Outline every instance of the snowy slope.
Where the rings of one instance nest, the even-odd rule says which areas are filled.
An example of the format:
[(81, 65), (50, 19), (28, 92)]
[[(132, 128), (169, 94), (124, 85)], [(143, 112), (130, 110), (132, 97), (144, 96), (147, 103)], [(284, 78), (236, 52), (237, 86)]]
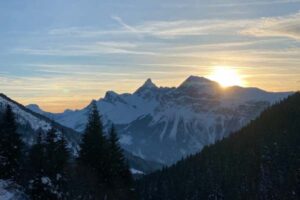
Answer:
[(58, 132), (58, 134), (63, 134), (68, 142), (68, 146), (72, 153), (76, 154), (79, 148), (78, 143), (80, 137), (77, 132), (69, 128), (63, 126), (51, 120), (44, 116), (34, 112), (4, 95), (5, 94), (0, 94), (0, 113), (4, 111), (7, 105), (10, 105), (12, 109), (16, 116), (17, 121), (19, 126), (19, 131), (22, 135), (22, 139), (26, 144), (31, 145), (35, 142), (37, 134), (40, 131), (45, 132), (49, 131), (53, 126)]
[[(37, 134), (40, 130), (46, 132), (53, 127), (58, 130), (58, 134), (63, 134), (66, 138), (68, 142), (68, 146), (75, 157), (78, 153), (80, 140), (82, 135), (70, 128), (65, 127), (50, 119), (48, 119), (53, 117), (53, 114), (44, 112), (36, 105), (31, 104), (27, 108), (4, 95), (5, 94), (0, 94), (0, 116), (2, 111), (3, 112), (7, 105), (10, 105), (17, 118), (19, 133), (22, 133), (22, 138), (25, 143), (30, 146), (35, 142)], [(125, 152), (125, 155), (128, 160), (131, 167), (138, 171), (143, 171), (143, 173), (148, 173), (153, 171), (163, 166), (159, 163), (147, 161), (135, 156), (128, 152)]]
[[(147, 160), (152, 160), (167, 164), (171, 164), (182, 157), (201, 150), (206, 145), (211, 144), (227, 136), (232, 132), (240, 128), (259, 115), (261, 111), (271, 104), (286, 97), (292, 93), (271, 93), (255, 88), (232, 87), (224, 89), (217, 83), (202, 77), (190, 76), (179, 87), (169, 88), (158, 87), (149, 79), (139, 88), (132, 94), (118, 94), (112, 91), (107, 92), (105, 97), (96, 101), (99, 110), (102, 115), (106, 128), (111, 122), (115, 124), (120, 135), (120, 140), (124, 148), (131, 153)], [(82, 132), (86, 123), (89, 110), (89, 105), (81, 110), (71, 111), (69, 110), (63, 113), (58, 114), (44, 113), (56, 121), (66, 126)], [(43, 113), (40, 109), (38, 112)]]

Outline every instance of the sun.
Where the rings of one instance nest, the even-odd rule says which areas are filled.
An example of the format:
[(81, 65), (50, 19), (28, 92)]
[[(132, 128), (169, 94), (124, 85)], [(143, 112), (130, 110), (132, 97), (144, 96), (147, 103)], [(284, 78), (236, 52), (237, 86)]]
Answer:
[(220, 67), (215, 67), (211, 74), (209, 77), (210, 79), (215, 81), (219, 83), (222, 87), (237, 86), (243, 86), (244, 84), (242, 79), (238, 72), (234, 68), (227, 66), (218, 66)]

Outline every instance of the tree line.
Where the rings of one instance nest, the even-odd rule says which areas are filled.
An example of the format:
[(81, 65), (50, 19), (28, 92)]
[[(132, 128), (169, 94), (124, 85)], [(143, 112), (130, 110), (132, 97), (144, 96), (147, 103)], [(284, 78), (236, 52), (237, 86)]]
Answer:
[(115, 128), (112, 126), (107, 137), (105, 134), (101, 120), (95, 101), (91, 107), (87, 125), (83, 134), (78, 156), (72, 156), (69, 151), (67, 142), (63, 134), (53, 128), (46, 132), (39, 130), (35, 141), (31, 146), (24, 144), (18, 131), (18, 125), (16, 121), (16, 116), (8, 104), (0, 119), (0, 179), (11, 180), (22, 186), (30, 199), (35, 200), (130, 200), (136, 199), (133, 180), (129, 167), (118, 142), (118, 137)]

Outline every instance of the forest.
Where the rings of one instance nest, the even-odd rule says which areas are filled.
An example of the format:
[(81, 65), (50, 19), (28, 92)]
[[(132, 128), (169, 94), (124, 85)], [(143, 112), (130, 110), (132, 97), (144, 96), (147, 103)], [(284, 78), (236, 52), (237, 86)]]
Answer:
[(41, 200), (58, 200), (73, 199), (79, 200), (98, 199), (117, 200), (121, 199), (130, 200), (137, 198), (133, 186), (133, 178), (118, 141), (118, 137), (114, 127), (112, 126), (108, 135), (104, 135), (102, 123), (97, 109), (95, 104), (91, 110), (84, 134), (83, 134), (78, 157), (71, 156), (65, 139), (63, 134), (58, 134), (57, 130), (52, 128), (47, 132), (40, 131), (34, 144), (30, 147), (22, 142), (20, 135), (17, 131), (17, 125), (14, 113), (8, 104), (5, 111), (1, 116), (0, 131), (0, 179), (13, 181), (24, 190), (24, 199)]

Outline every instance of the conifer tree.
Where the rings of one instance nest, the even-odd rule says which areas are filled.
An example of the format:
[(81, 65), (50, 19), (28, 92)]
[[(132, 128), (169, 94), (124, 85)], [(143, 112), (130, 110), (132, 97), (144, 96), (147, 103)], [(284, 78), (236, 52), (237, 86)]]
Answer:
[(5, 162), (0, 166), (2, 169), (0, 169), (0, 178), (10, 178), (15, 179), (18, 177), (20, 168), (20, 161), (22, 150), (23, 143), (21, 139), (19, 134), (17, 132), (17, 126), (15, 116), (10, 105), (7, 105), (6, 109), (3, 115), (2, 120), (0, 127), (0, 155), (3, 161)]
[(119, 176), (122, 172), (122, 171), (126, 169), (125, 163), (125, 159), (121, 148), (119, 145), (119, 139), (118, 137), (115, 129), (113, 125), (112, 127), (109, 135), (109, 157), (110, 161), (109, 162), (111, 166), (110, 169), (110, 176), (113, 177), (119, 177)]
[(37, 142), (31, 149), (29, 156), (29, 161), (32, 167), (33, 179), (29, 183), (29, 191), (32, 199), (66, 199), (68, 195), (67, 189), (67, 180), (65, 170), (68, 164), (69, 156), (65, 140), (62, 136), (61, 139), (57, 134), (55, 129), (51, 129), (47, 134), (45, 141), (42, 141), (41, 132), (38, 136)]
[(65, 167), (68, 163), (69, 159), (69, 153), (67, 148), (67, 144), (63, 135), (57, 134), (57, 130), (56, 130), (52, 128), (47, 134), (46, 141), (45, 140), (46, 146), (46, 155), (47, 159), (46, 172), (50, 177), (55, 177), (59, 174), (63, 172)]
[(68, 196), (68, 174), (67, 170), (69, 169), (69, 161), (70, 155), (69, 151), (67, 147), (67, 143), (65, 138), (63, 137), (62, 137), (57, 141), (56, 150), (56, 156), (54, 161), (55, 163), (55, 174), (54, 181), (56, 185), (57, 189), (57, 190), (59, 193), (60, 198), (58, 199), (66, 199)]
[(126, 160), (123, 154), (123, 152), (119, 144), (119, 139), (115, 129), (113, 125), (112, 127), (109, 136), (109, 159), (110, 169), (109, 173), (110, 179), (109, 186), (111, 190), (112, 190), (114, 195), (114, 199), (134, 199), (133, 186), (133, 179)]
[(108, 180), (108, 176), (109, 168), (107, 160), (108, 160), (108, 150), (107, 152), (108, 143), (103, 133), (103, 127), (99, 113), (95, 102), (92, 102), (91, 109), (86, 127), (83, 136), (79, 155), (78, 160), (78, 164), (88, 168), (92, 173), (96, 174), (98, 182), (98, 186), (99, 190), (107, 184)]
[(47, 158), (46, 155), (46, 146), (42, 138), (42, 134), (41, 131), (38, 135), (36, 144), (33, 145), (30, 150), (29, 155), (29, 163), (31, 167), (31, 174), (32, 178), (29, 180), (28, 187), (28, 193), (29, 193), (32, 200), (34, 200), (55, 199), (55, 195), (52, 192), (50, 187), (49, 186), (50, 183), (48, 178), (46, 175)]
[(57, 146), (56, 141), (56, 130), (52, 128), (47, 133), (45, 140), (45, 155), (47, 159), (46, 158), (45, 172), (48, 176), (53, 177), (55, 176), (57, 169), (56, 171), (56, 166), (55, 159), (57, 155), (56, 154), (56, 150)]
[[(96, 191), (94, 187), (86, 189), (81, 193), (85, 195), (79, 199), (86, 199), (90, 198), (95, 199), (118, 200), (134, 200), (134, 192), (132, 188), (133, 180), (128, 166), (125, 159), (121, 148), (118, 142), (118, 137), (114, 128), (110, 129), (109, 139), (104, 136), (103, 127), (99, 113), (95, 102), (92, 102), (91, 109), (85, 131), (83, 135), (81, 147), (78, 160), (78, 168), (80, 173), (88, 175), (85, 182), (90, 183), (94, 181), (89, 176), (89, 174), (95, 174), (96, 178)], [(84, 172), (82, 170), (89, 170), (88, 174)]]
[(67, 147), (67, 142), (64, 136), (62, 136), (57, 142), (56, 152), (57, 152), (55, 159), (56, 166), (56, 171), (58, 172), (63, 171), (66, 166), (68, 163), (70, 157), (70, 153)]
[(51, 182), (52, 192), (55, 193), (57, 199), (62, 199), (66, 198), (67, 194), (66, 188), (67, 186), (67, 181), (66, 168), (68, 164), (69, 160), (69, 153), (67, 148), (67, 144), (64, 137), (63, 138), (62, 132), (58, 134), (57, 130), (52, 128), (47, 134), (45, 148), (45, 152), (47, 161), (46, 164), (45, 169), (45, 173), (46, 177), (48, 177)]
[[(111, 176), (114, 177), (120, 177), (124, 176), (128, 171), (129, 173), (130, 177), (131, 176), (131, 173), (130, 173), (128, 168), (127, 161), (124, 156), (123, 153), (123, 151), (119, 144), (119, 139), (115, 129), (113, 125), (112, 127), (109, 135), (109, 149), (110, 161), (109, 161), (111, 168), (110, 166)], [(125, 177), (128, 178), (130, 178), (129, 177)], [(125, 178), (124, 181), (126, 181)]]

